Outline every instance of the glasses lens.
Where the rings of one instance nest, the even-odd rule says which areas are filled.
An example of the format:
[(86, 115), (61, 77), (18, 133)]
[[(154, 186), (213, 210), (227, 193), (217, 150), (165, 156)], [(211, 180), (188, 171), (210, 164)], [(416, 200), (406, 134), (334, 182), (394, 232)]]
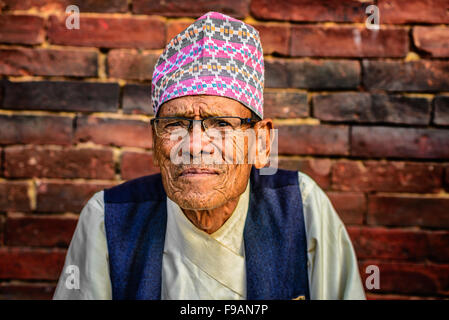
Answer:
[(155, 121), (156, 133), (160, 136), (164, 136), (187, 130), (188, 130), (189, 126), (189, 121), (184, 119), (178, 119), (174, 118), (176, 119), (155, 119)]
[(241, 125), (241, 121), (240, 118), (226, 117), (218, 117), (214, 118), (209, 118), (204, 120), (204, 125), (206, 129), (212, 129), (224, 131), (227, 130), (235, 130), (239, 129)]

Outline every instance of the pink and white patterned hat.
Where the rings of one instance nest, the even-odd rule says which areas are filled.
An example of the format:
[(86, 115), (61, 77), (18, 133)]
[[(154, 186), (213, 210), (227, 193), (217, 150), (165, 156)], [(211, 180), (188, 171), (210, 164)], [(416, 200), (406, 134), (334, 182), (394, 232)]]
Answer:
[(157, 61), (152, 78), (152, 100), (155, 115), (163, 103), (174, 98), (190, 95), (214, 95), (232, 98), (240, 102), (252, 111), (262, 119), (263, 113), (264, 65), (262, 48), (258, 31), (251, 26), (241, 21), (217, 12), (209, 12), (201, 17), (170, 41)]

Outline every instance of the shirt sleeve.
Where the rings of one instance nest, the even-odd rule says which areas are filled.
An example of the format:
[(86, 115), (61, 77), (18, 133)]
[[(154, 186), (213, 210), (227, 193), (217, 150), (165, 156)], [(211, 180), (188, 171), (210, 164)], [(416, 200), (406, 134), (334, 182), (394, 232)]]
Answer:
[[(64, 267), (61, 274), (54, 294), (53, 299), (58, 300), (107, 300), (112, 298), (112, 293), (109, 272), (108, 253), (104, 222), (104, 205), (103, 190), (95, 194), (87, 203), (82, 210), (72, 239), (66, 257)], [(74, 285), (76, 282), (73, 277), (78, 277), (78, 285)]]
[(306, 230), (308, 253), (308, 268), (310, 295), (310, 299), (330, 299), (334, 300), (347, 299), (362, 300), (366, 299), (364, 290), (359, 272), (357, 259), (351, 241), (342, 221), (337, 214), (329, 199), (322, 189), (308, 176), (304, 173), (298, 172), (298, 176), (303, 202), (303, 208)]

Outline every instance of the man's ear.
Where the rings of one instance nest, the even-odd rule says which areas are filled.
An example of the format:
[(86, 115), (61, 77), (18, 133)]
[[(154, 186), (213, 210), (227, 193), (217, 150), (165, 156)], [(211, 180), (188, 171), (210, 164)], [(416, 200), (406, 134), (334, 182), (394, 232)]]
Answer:
[(268, 163), (271, 151), (272, 137), (272, 129), (275, 127), (271, 118), (268, 118), (257, 122), (254, 126), (256, 137), (256, 154), (254, 166), (258, 169), (262, 168)]

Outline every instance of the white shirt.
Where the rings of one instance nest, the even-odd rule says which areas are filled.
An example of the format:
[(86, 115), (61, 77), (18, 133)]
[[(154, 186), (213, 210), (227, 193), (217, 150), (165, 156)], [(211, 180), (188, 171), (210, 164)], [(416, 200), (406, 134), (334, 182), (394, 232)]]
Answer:
[[(210, 235), (197, 228), (186, 218), (177, 204), (167, 198), (167, 225), (162, 264), (162, 278), (161, 299), (246, 299), (246, 277), (243, 238), (243, 231), (249, 203), (249, 193), (250, 183), (241, 196), (233, 214), (218, 231)], [(302, 199), (308, 251), (308, 278), (311, 299), (366, 299), (359, 273), (357, 261), (350, 239), (344, 226), (326, 195), (316, 183), (304, 173), (298, 172), (298, 178)], [(81, 212), (79, 220), (67, 254), (65, 264), (54, 295), (54, 299), (112, 299), (112, 292), (109, 271), (107, 243), (104, 224), (104, 206), (103, 191), (99, 191), (91, 198)], [(79, 289), (70, 289), (65, 285), (70, 273), (65, 273), (69, 265), (76, 265), (79, 269)]]

